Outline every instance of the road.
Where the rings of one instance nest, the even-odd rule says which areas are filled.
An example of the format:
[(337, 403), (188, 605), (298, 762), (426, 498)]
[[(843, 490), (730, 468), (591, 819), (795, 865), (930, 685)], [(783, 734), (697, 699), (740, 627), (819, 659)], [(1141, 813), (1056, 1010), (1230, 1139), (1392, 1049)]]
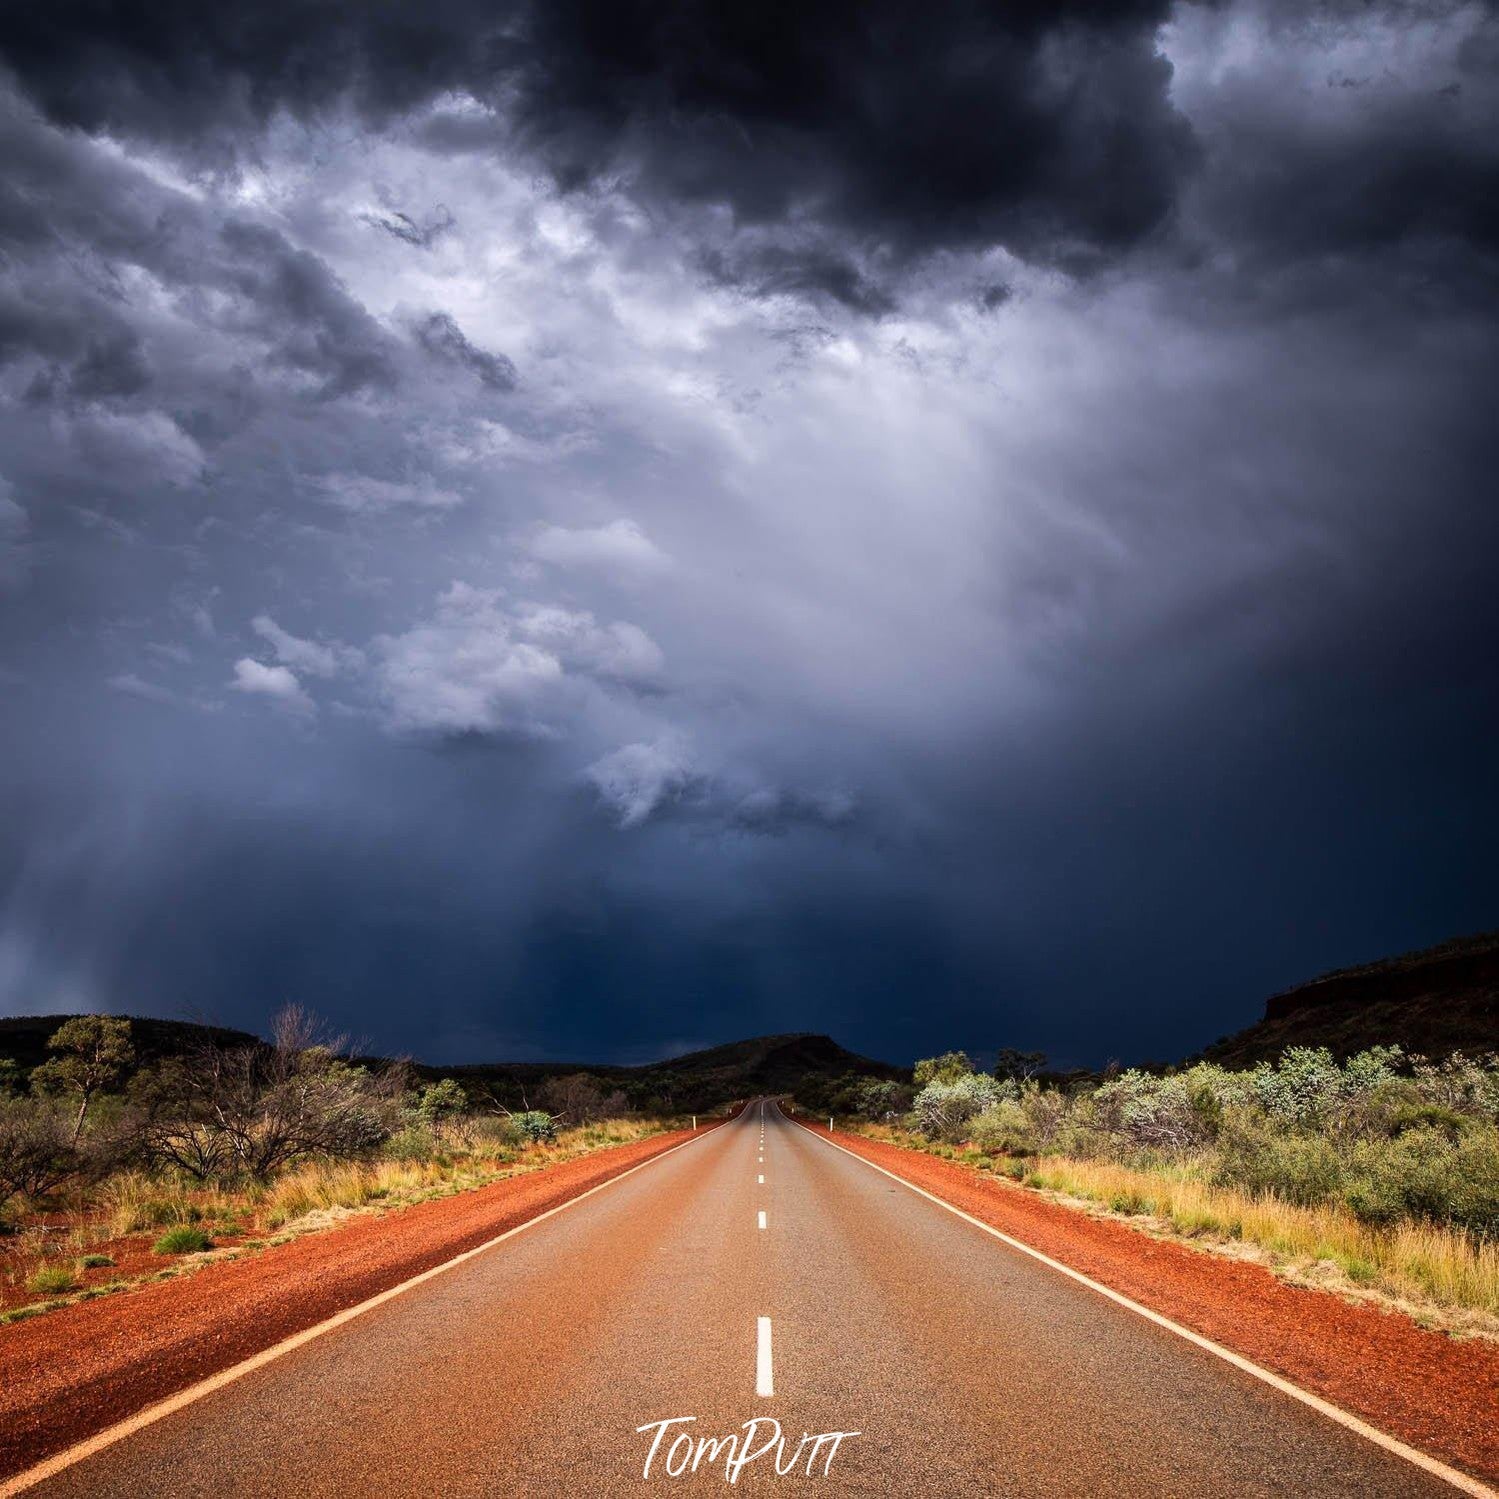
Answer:
[[(705, 1448), (697, 1474), (667, 1475), (694, 1447), (672, 1444), (678, 1435), (724, 1437), (758, 1416), (755, 1446), (773, 1438), (772, 1416), (791, 1440), (741, 1467), (735, 1489), (882, 1495), (1137, 1495), (1452, 1496), (1454, 1489), (1261, 1382), (1010, 1248), (756, 1102), (739, 1119), (667, 1155), (492, 1249), (74, 1464), (29, 1491), (42, 1496), (247, 1495), (586, 1495), (727, 1492), (729, 1448)], [(639, 1427), (691, 1415), (696, 1421), (639, 1433)], [(858, 1432), (815, 1448), (801, 1437)], [(649, 1481), (642, 1476), (655, 1434), (661, 1433)]]

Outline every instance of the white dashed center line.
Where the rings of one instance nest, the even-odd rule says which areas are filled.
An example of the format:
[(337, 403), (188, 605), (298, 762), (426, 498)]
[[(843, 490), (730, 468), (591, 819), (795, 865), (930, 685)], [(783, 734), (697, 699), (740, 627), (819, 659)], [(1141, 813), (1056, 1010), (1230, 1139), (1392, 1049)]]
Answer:
[(772, 1342), (771, 1319), (767, 1317), (758, 1317), (757, 1323), (756, 1396), (767, 1397), (774, 1395), (772, 1356)]
[(761, 1210), (758, 1214), (758, 1226), (761, 1231), (765, 1230), (767, 1226), (767, 1216), (765, 1211)]

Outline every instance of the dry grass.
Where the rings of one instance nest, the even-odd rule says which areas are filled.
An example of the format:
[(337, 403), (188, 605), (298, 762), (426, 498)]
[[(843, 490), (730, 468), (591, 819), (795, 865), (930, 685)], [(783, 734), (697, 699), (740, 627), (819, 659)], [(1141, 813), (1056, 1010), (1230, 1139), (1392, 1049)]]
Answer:
[(312, 1161), (284, 1173), (270, 1184), (218, 1189), (138, 1172), (122, 1172), (100, 1186), (94, 1205), (102, 1211), (112, 1235), (121, 1236), (174, 1227), (213, 1224), (232, 1232), (251, 1224), (274, 1230), (308, 1215), (359, 1209), (378, 1202), (405, 1202), (471, 1188), (520, 1172), (567, 1160), (607, 1146), (632, 1142), (674, 1126), (667, 1120), (613, 1119), (560, 1132), (554, 1143), (501, 1148), (455, 1135), (430, 1159), (413, 1161), (385, 1159), (348, 1162)]
[(121, 1172), (100, 1185), (96, 1197), (96, 1206), (103, 1210), (112, 1234), (120, 1236), (162, 1228), (191, 1225), (231, 1214), (242, 1195), (194, 1186), (169, 1178), (159, 1178), (135, 1171)]
[(1028, 1184), (1102, 1204), (1117, 1212), (1147, 1215), (1190, 1237), (1206, 1235), (1252, 1243), (1285, 1262), (1333, 1263), (1356, 1284), (1372, 1286), (1406, 1300), (1426, 1300), (1499, 1318), (1499, 1244), (1482, 1241), (1464, 1232), (1429, 1223), (1407, 1222), (1386, 1228), (1365, 1224), (1339, 1205), (1301, 1207), (1270, 1196), (1254, 1196), (1194, 1179), (1189, 1168), (1148, 1172), (1106, 1163), (1048, 1156), (1026, 1178)]
[(468, 1151), (461, 1143), (427, 1161), (313, 1162), (285, 1174), (262, 1191), (254, 1205), (258, 1219), (266, 1228), (277, 1229), (310, 1215), (359, 1209), (375, 1203), (395, 1205), (481, 1186), (499, 1179), (573, 1159), (597, 1149), (644, 1139), (672, 1126), (659, 1120), (613, 1119), (560, 1132), (555, 1142), (514, 1149)]
[[(65, 1216), (22, 1226), (0, 1246), (0, 1287), (31, 1296), (77, 1290), (75, 1271), (109, 1268), (114, 1259), (93, 1251), (143, 1234), (163, 1244), (174, 1233), (196, 1230), (225, 1246), (202, 1257), (236, 1256), (317, 1229), (352, 1212), (376, 1212), (450, 1195), (583, 1156), (596, 1150), (645, 1139), (687, 1122), (667, 1119), (612, 1119), (559, 1132), (554, 1142), (535, 1144), (499, 1143), (483, 1129), (450, 1128), (430, 1158), (417, 1160), (381, 1158), (352, 1162), (313, 1161), (284, 1173), (270, 1183), (216, 1188), (165, 1175), (128, 1171), (117, 1174), (69, 1204)], [(0, 1313), (2, 1322), (65, 1302), (51, 1300)], [(79, 1295), (90, 1296), (125, 1288), (127, 1281), (83, 1288)]]
[[(1455, 1329), (1499, 1333), (1499, 1244), (1434, 1223), (1410, 1222), (1384, 1228), (1365, 1224), (1341, 1206), (1302, 1207), (1271, 1196), (1257, 1196), (1209, 1183), (1192, 1163), (1149, 1170), (1059, 1156), (1047, 1156), (1025, 1161), (996, 1159), (991, 1166), (1030, 1187), (1150, 1220), (1150, 1226), (1187, 1238), (1254, 1246), (1280, 1273), (1324, 1284), (1342, 1277), (1353, 1288), (1377, 1292), (1418, 1313), (1434, 1308), (1449, 1314), (1433, 1319)], [(891, 1143), (923, 1148), (918, 1138), (875, 1125), (862, 1132)], [(977, 1153), (941, 1149), (940, 1154), (978, 1164)]]

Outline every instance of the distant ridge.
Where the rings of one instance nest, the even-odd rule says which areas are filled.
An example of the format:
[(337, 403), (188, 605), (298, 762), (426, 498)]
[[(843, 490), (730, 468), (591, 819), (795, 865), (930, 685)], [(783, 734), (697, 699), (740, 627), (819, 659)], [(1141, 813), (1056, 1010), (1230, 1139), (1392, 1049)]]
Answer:
[[(253, 1044), (259, 1039), (243, 1031), (192, 1022), (145, 1017), (125, 1016), (130, 1020), (134, 1047), (139, 1061), (150, 1062), (186, 1053), (210, 1036), (226, 1044)], [(0, 1057), (10, 1058), (23, 1071), (29, 1071), (48, 1057), (47, 1039), (73, 1014), (57, 1014), (41, 1016), (0, 1017)]]
[(1269, 998), (1261, 1021), (1206, 1048), (1206, 1058), (1230, 1067), (1249, 1066), (1293, 1045), (1325, 1046), (1342, 1057), (1374, 1044), (1400, 1044), (1406, 1051), (1441, 1057), (1457, 1049), (1476, 1054), (1499, 1049), (1499, 931), (1490, 931), (1377, 961), (1335, 970)]
[(487, 1064), (422, 1069), (469, 1081), (520, 1086), (565, 1072), (586, 1071), (624, 1090), (633, 1101), (653, 1101), (668, 1109), (686, 1109), (744, 1097), (792, 1092), (811, 1078), (832, 1079), (852, 1075), (897, 1079), (908, 1077), (910, 1071), (852, 1053), (824, 1034), (790, 1033), (737, 1041), (639, 1066), (542, 1063)]
[[(513, 1102), (548, 1078), (583, 1072), (624, 1093), (633, 1107), (671, 1111), (704, 1109), (726, 1101), (757, 1095), (793, 1092), (809, 1079), (854, 1075), (900, 1079), (910, 1071), (852, 1053), (824, 1034), (790, 1033), (736, 1041), (638, 1066), (560, 1061), (479, 1063), (438, 1066), (413, 1061), (412, 1070), (422, 1077), (449, 1076)], [(129, 1016), (138, 1055), (142, 1063), (189, 1052), (210, 1034), (229, 1044), (253, 1044), (258, 1039), (244, 1032), (180, 1021)], [(0, 1018), (0, 1057), (8, 1057), (27, 1072), (47, 1057), (47, 1039), (71, 1016), (63, 1015)]]

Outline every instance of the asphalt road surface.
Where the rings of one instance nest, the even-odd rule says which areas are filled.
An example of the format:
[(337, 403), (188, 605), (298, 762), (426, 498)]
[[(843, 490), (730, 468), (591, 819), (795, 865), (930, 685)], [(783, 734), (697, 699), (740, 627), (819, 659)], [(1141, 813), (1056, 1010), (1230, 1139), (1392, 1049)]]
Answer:
[(30, 1491), (38, 1495), (540, 1496), (728, 1492), (733, 1460), (764, 1447), (738, 1469), (734, 1491), (890, 1495), (1100, 1495), (1452, 1496), (1454, 1489), (1246, 1374), (1006, 1246), (757, 1103), (740, 1117), (511, 1239), (87, 1458)]

